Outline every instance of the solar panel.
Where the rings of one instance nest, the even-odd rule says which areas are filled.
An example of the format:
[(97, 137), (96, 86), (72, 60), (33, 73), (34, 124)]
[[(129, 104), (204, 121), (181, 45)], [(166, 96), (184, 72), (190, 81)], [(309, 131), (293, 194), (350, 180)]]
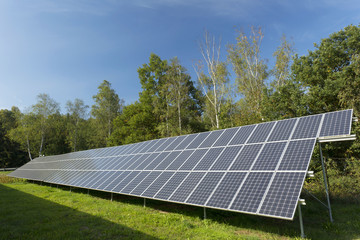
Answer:
[(83, 151), (53, 156), (37, 158), (11, 173), (10, 176), (53, 183), (162, 200), (199, 206), (261, 215), (292, 220), (317, 137), (324, 137), (350, 134), (353, 110), (340, 111), (284, 120), (244, 126), (209, 132), (172, 137), (121, 146)]

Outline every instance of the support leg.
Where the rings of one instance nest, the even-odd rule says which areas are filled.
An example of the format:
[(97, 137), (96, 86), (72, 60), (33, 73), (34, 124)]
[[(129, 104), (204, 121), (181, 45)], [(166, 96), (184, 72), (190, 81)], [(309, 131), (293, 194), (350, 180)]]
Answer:
[(329, 195), (328, 184), (326, 175), (325, 166), (324, 160), (322, 152), (321, 144), (319, 143), (320, 156), (321, 160), (323, 176), (324, 180), (325, 189), (327, 200), (329, 213), (330, 221), (333, 222), (331, 207)]
[(303, 223), (301, 208), (301, 204), (298, 203), (299, 220), (300, 224), (301, 236), (301, 238), (305, 238)]
[(88, 188), (87, 194), (89, 195), (89, 190)]
[(204, 214), (204, 221), (207, 217), (206, 212), (206, 208), (205, 207), (203, 208)]
[(113, 193), (111, 193), (111, 201), (113, 201)]
[(72, 191), (72, 187), (70, 185), (70, 193)]
[(146, 198), (144, 198), (144, 205), (142, 206), (146, 207)]

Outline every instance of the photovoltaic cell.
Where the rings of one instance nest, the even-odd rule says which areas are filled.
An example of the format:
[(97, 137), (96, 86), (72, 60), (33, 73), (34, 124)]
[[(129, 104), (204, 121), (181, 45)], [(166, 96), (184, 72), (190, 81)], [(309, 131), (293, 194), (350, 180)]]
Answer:
[(156, 178), (162, 173), (158, 171), (154, 172), (152, 172), (144, 178), (141, 182), (131, 193), (131, 194), (140, 196), (146, 189), (149, 185), (153, 183)]
[(167, 170), (177, 170), (188, 158), (194, 151), (195, 150), (185, 150), (180, 153), (180, 154), (167, 168)]
[(112, 191), (115, 187), (131, 173), (130, 171), (125, 171), (123, 172), (119, 172), (119, 175), (108, 185), (103, 189), (107, 191)]
[(125, 187), (121, 191), (121, 193), (129, 194), (127, 193), (130, 193), (142, 180), (151, 172), (145, 171), (142, 172), (136, 177)]
[(245, 172), (228, 172), (221, 182), (220, 184), (215, 191), (206, 205), (208, 206), (227, 209), (229, 205), (235, 194), (237, 190), (241, 184), (246, 174)]
[(292, 219), (294, 214), (299, 197), (302, 185), (304, 181), (305, 176), (306, 172), (277, 172), (275, 177), (267, 194), (259, 212), (260, 214), (285, 217)]
[(200, 145), (204, 140), (211, 132), (201, 132), (203, 133), (199, 133), (196, 137), (186, 148), (187, 149), (194, 149), (199, 147)]
[(154, 170), (158, 165), (159, 164), (171, 153), (169, 152), (163, 152), (161, 153), (155, 158), (153, 160), (150, 164), (145, 167), (146, 170)]
[(242, 148), (240, 153), (230, 168), (230, 170), (249, 170), (260, 150), (262, 146), (262, 144), (256, 144), (252, 145), (246, 145)]
[(151, 153), (149, 157), (144, 160), (140, 165), (136, 167), (136, 170), (144, 170), (144, 168), (150, 164), (153, 160), (157, 158), (160, 153)]
[(325, 114), (323, 123), (320, 134), (320, 137), (326, 136), (330, 136), (345, 135), (350, 134), (351, 126), (352, 114), (352, 110), (345, 110), (343, 111), (333, 112)]
[(175, 150), (174, 149), (188, 136), (184, 135), (182, 136), (180, 136), (175, 139), (166, 149), (165, 147), (165, 151)]
[(204, 156), (208, 150), (209, 149), (197, 149), (199, 150), (195, 150), (192, 155), (188, 158), (180, 168), (180, 170), (192, 170), (195, 166)]
[(121, 192), (122, 189), (131, 181), (139, 174), (140, 174), (140, 171), (132, 171), (128, 176), (124, 178), (121, 182), (112, 189), (113, 192), (119, 192), (117, 193)]
[(200, 144), (199, 148), (202, 148), (211, 147), (214, 143), (219, 137), (223, 132), (225, 130), (219, 130), (211, 132), (205, 140)]
[(267, 172), (251, 172), (246, 179), (234, 201), (230, 209), (247, 212), (256, 212), (263, 197), (270, 180), (273, 173)]
[(231, 129), (226, 129), (224, 132), (217, 140), (214, 144), (213, 147), (222, 146), (226, 146), (234, 136), (239, 129), (240, 128), (229, 128)]
[(316, 141), (315, 139), (308, 139), (310, 140), (291, 141), (286, 151), (279, 167), (279, 170), (287, 170), (306, 171), (315, 145)]
[(182, 150), (186, 148), (196, 137), (199, 134), (190, 134), (192, 135), (188, 135), (186, 139), (179, 144), (175, 149), (176, 150)]
[(204, 205), (206, 201), (217, 185), (224, 173), (225, 172), (208, 172), (201, 182), (194, 191), (186, 202), (188, 203), (200, 205)]
[(254, 131), (250, 138), (249, 137), (248, 143), (255, 143), (264, 142), (267, 138), (269, 134), (275, 123), (276, 122), (267, 122), (269, 123), (264, 123), (257, 125), (257, 127)]
[(189, 195), (196, 186), (199, 181), (201, 181), (201, 180), (205, 174), (205, 172), (191, 172), (188, 176), (177, 189), (172, 195), (169, 200), (177, 202), (183, 202), (187, 199)]
[(248, 139), (250, 135), (253, 131), (255, 129), (256, 125), (251, 125), (247, 126), (244, 126), (239, 129), (234, 137), (230, 142), (229, 145), (233, 145), (244, 144), (247, 139)]
[(178, 156), (181, 152), (179, 151), (173, 151), (175, 152), (171, 152), (155, 169), (158, 170), (165, 170)]
[(156, 195), (155, 198), (167, 200), (174, 191), (181, 183), (189, 173), (190, 172), (176, 172), (173, 176)]
[(220, 153), (225, 149), (221, 147), (222, 148), (213, 148), (209, 149), (209, 150), (196, 166), (195, 169), (196, 170), (208, 170), (218, 157), (220, 154)]
[(175, 173), (173, 172), (163, 172), (145, 191), (142, 195), (142, 196), (147, 197), (153, 197), (160, 189), (160, 188), (164, 186), (169, 179)]
[(277, 142), (273, 143), (267, 143), (262, 150), (253, 167), (252, 170), (275, 170), (276, 167), (278, 163), (286, 145), (286, 142)]
[(297, 126), (293, 134), (292, 139), (314, 138), (315, 138), (318, 131), (321, 119), (323, 115), (315, 115), (313, 116), (299, 118)]
[(211, 168), (211, 170), (227, 170), (231, 163), (232, 163), (239, 152), (241, 150), (242, 146), (232, 146), (225, 148), (225, 149), (221, 154), (218, 159), (215, 163)]
[(286, 120), (278, 121), (268, 140), (269, 141), (273, 141), (288, 140), (293, 129), (297, 120), (298, 119), (290, 119)]

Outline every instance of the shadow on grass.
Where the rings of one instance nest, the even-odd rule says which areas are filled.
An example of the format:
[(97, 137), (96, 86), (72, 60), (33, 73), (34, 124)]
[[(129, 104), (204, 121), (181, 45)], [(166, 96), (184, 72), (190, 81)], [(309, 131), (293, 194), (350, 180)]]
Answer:
[[(302, 207), (304, 226), (306, 236), (310, 239), (342, 239), (347, 240), (360, 238), (360, 205), (336, 201), (332, 204), (333, 216), (335, 221), (332, 224), (329, 220), (328, 210), (315, 200), (307, 196), (305, 197), (307, 205)], [(277, 234), (279, 238), (300, 238), (300, 227), (298, 211), (296, 210), (293, 221), (284, 220), (246, 214), (225, 211), (213, 209), (207, 209), (207, 217), (208, 221), (213, 221), (222, 224), (227, 224), (239, 228), (238, 235), (248, 235), (250, 231), (254, 230), (272, 234)], [(180, 214), (196, 218), (203, 219), (203, 208), (187, 205), (146, 199), (146, 207), (158, 212)], [(144, 202), (143, 198), (117, 194), (113, 194), (113, 200), (125, 203), (142, 206)], [(90, 195), (92, 196), (110, 200), (111, 194), (106, 192), (90, 190)], [(87, 193), (88, 189), (76, 188), (72, 188), (72, 192)], [(59, 186), (59, 188), (69, 191), (69, 186)], [(55, 184), (51, 186), (57, 187)], [(259, 238), (264, 239), (260, 235)]]
[(47, 200), (10, 188), (0, 184), (0, 239), (92, 239), (157, 239), (153, 237), (136, 230), (103, 219)]

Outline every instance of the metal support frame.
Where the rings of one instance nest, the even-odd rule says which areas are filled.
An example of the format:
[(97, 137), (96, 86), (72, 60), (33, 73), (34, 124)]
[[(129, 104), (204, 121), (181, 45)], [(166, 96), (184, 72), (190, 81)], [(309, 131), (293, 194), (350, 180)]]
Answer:
[(144, 207), (145, 209), (146, 205), (146, 198), (144, 198), (143, 208)]
[(72, 191), (72, 187), (70, 185), (70, 193)]
[(113, 201), (113, 193), (111, 191), (111, 201)]
[(322, 169), (324, 181), (325, 189), (327, 200), (329, 213), (330, 221), (333, 222), (333, 220), (331, 208), (329, 193), (328, 186), (327, 178), (325, 169), (325, 165), (322, 150), (321, 143), (319, 143), (320, 158), (321, 158)]
[(301, 234), (301, 238), (305, 238), (304, 229), (302, 215), (301, 207), (301, 203), (299, 201), (298, 206), (299, 218), (300, 226)]
[(206, 209), (204, 206), (203, 210), (204, 216), (204, 220), (207, 218)]

